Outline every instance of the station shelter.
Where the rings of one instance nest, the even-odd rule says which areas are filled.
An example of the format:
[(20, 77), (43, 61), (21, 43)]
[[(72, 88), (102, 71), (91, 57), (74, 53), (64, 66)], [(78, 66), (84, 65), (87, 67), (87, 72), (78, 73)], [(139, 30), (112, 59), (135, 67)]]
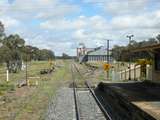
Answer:
[(152, 63), (152, 80), (155, 81), (160, 81), (160, 44), (153, 44), (155, 45), (151, 45), (143, 47), (137, 48), (133, 50), (132, 49), (132, 53), (136, 53), (145, 52), (149, 53), (151, 57), (153, 62)]

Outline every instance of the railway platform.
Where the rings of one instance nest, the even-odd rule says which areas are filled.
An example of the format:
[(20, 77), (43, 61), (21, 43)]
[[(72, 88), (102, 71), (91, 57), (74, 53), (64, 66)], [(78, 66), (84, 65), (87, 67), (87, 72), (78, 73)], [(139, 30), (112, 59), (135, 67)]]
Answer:
[[(136, 82), (116, 83), (106, 83), (104, 82), (99, 84), (96, 91), (97, 95), (100, 94), (107, 99), (105, 99), (101, 101), (105, 104), (106, 101), (106, 106), (110, 114), (114, 114), (114, 117), (119, 116), (117, 117), (121, 116), (121, 118), (128, 118), (132, 119), (137, 118), (145, 118), (145, 120), (155, 119), (156, 120), (160, 120), (160, 83), (155, 83), (147, 81), (143, 81), (145, 82)], [(117, 113), (115, 112), (118, 111)]]

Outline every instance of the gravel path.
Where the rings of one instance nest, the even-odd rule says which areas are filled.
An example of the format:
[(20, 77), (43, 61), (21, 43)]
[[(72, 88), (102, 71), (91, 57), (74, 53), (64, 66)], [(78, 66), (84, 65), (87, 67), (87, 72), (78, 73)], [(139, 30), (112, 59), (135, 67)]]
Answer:
[(46, 115), (46, 119), (44, 120), (76, 120), (75, 117), (75, 108), (74, 104), (73, 89), (71, 88), (62, 88), (58, 90), (56, 96), (56, 98), (55, 96), (53, 100), (49, 105), (48, 110)]
[(79, 104), (80, 108), (81, 120), (106, 120), (101, 111), (96, 103), (94, 99), (89, 91), (83, 91), (79, 90), (78, 92), (78, 96)]

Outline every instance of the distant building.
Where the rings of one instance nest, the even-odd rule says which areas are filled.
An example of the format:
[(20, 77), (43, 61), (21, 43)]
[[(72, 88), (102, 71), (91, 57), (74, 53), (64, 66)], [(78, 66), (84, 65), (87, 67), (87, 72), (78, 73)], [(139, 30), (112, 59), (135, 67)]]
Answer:
[(109, 57), (107, 54), (107, 49), (106, 49), (102, 47), (101, 47), (97, 49), (95, 49), (93, 50), (88, 52), (86, 56), (87, 56), (87, 61), (100, 61), (107, 62), (108, 58), (110, 63), (112, 60), (111, 53), (109, 50)]
[(77, 48), (77, 57), (80, 63), (81, 62), (89, 62), (100, 61), (107, 62), (108, 58), (109, 58), (109, 62), (113, 61), (112, 60), (111, 51), (109, 51), (109, 56), (107, 54), (107, 49), (101, 46), (102, 47), (92, 48), (85, 48), (85, 46), (81, 46), (83, 47)]

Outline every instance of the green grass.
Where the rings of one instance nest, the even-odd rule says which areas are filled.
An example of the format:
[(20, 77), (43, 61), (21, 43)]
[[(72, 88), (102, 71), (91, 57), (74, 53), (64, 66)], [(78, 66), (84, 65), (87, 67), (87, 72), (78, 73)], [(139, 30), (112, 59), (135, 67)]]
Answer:
[(101, 81), (105, 80), (105, 76), (106, 78), (105, 74), (100, 74), (98, 77), (99, 80)]
[(0, 84), (0, 95), (4, 95), (2, 94), (6, 91), (14, 91), (15, 90), (15, 86), (13, 84), (3, 83), (5, 84)]
[[(7, 96), (11, 101), (4, 106), (0, 106), (0, 113), (2, 113), (0, 116), (0, 120), (6, 120), (10, 119), (21, 120), (36, 120), (43, 119), (47, 108), (48, 106), (49, 100), (50, 102), (53, 98), (57, 89), (62, 86), (69, 83), (71, 79), (70, 68), (70, 61), (62, 61), (58, 60), (56, 64), (61, 66), (57, 67), (55, 72), (51, 73), (53, 74), (40, 75), (40, 70), (44, 69), (49, 68), (49, 64), (48, 61), (34, 61), (28, 64), (28, 76), (31, 77), (40, 77), (38, 78), (29, 78), (30, 81), (38, 81), (38, 86), (34, 86), (18, 88), (15, 87), (18, 81), (21, 80), (25, 80), (25, 71), (22, 71), (18, 73), (14, 73), (10, 74), (10, 81), (7, 83), (5, 80), (5, 78), (0, 81), (0, 91), (5, 91), (5, 93), (10, 90), (15, 89), (15, 92), (8, 95)], [(14, 114), (14, 118), (11, 118), (10, 114)]]
[[(20, 111), (16, 117), (16, 120), (20, 120), (25, 118), (30, 120), (34, 120), (43, 119), (45, 114), (43, 113), (45, 113), (48, 106), (49, 101), (52, 100), (55, 93), (57, 89), (67, 82), (69, 80), (71, 80), (71, 77), (69, 73), (70, 72), (69, 61), (65, 61), (63, 62), (61, 61), (63, 66), (59, 68), (57, 68), (56, 72), (50, 75), (45, 75), (41, 76), (41, 81), (40, 81), (34, 94), (30, 98), (28, 103), (24, 106), (22, 110), (20, 110)], [(34, 71), (36, 71), (36, 65), (38, 63), (33, 63), (35, 66), (33, 66)], [(37, 75), (37, 72), (33, 73), (33, 74)], [(42, 65), (44, 65), (44, 63), (39, 63)]]
[[(8, 92), (7, 91), (14, 89), (15, 89), (14, 93), (10, 93), (9, 96), (10, 102), (6, 103), (3, 107), (3, 105), (0, 106), (0, 111), (1, 115), (0, 116), (0, 120), (6, 120), (10, 119), (19, 120), (43, 120), (45, 116), (45, 113), (48, 107), (48, 103), (53, 100), (54, 97), (57, 89), (59, 89), (59, 87), (68, 86), (72, 81), (72, 76), (70, 66), (71, 68), (71, 61), (67, 60), (63, 61), (64, 60), (58, 60), (56, 70), (52, 74), (40, 75), (40, 70), (49, 68), (49, 64), (48, 61), (33, 61), (29, 63), (28, 64), (28, 79), (33, 82), (38, 81), (38, 86), (34, 86), (26, 87), (19, 88), (15, 87), (19, 80), (25, 80), (25, 70), (18, 73), (14, 73), (10, 74), (9, 79), (10, 80), (8, 83), (5, 81), (5, 77), (0, 79), (0, 84), (2, 87), (0, 86), (0, 90)], [(91, 76), (85, 76), (85, 79), (93, 80), (98, 81), (104, 80), (105, 76), (104, 71), (102, 71), (95, 76), (95, 75)], [(77, 81), (78, 85), (83, 87), (84, 85), (84, 81), (78, 73), (75, 73), (74, 75)], [(81, 72), (85, 73), (87, 69), (88, 68), (83, 65), (77, 64), (80, 68)], [(15, 118), (13, 118), (9, 115), (13, 114)], [(0, 69), (1, 69), (5, 66), (1, 66)], [(97, 65), (101, 66), (101, 63)], [(5, 72), (5, 68), (3, 72), (1, 73)]]

